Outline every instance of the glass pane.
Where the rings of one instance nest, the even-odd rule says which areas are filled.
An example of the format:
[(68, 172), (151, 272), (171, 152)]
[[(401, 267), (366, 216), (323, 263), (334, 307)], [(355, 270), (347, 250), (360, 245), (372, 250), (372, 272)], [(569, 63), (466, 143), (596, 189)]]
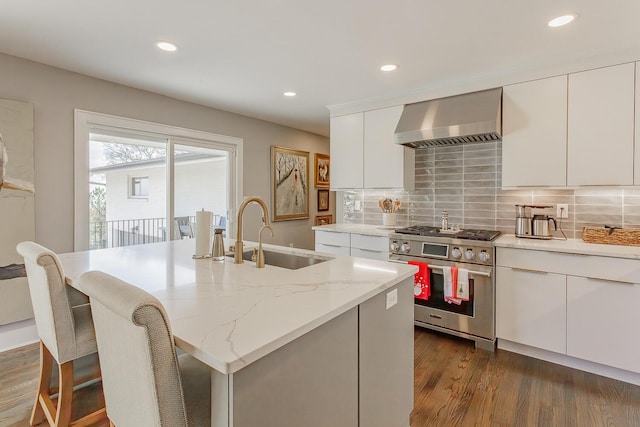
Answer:
[(203, 209), (213, 213), (213, 227), (226, 228), (229, 196), (229, 152), (224, 150), (190, 145), (183, 143), (174, 145), (174, 216), (176, 220), (174, 239), (190, 238), (195, 235), (195, 212)]
[(168, 229), (166, 222), (166, 141), (156, 139), (116, 133), (97, 131), (90, 133), (90, 155), (89, 210), (90, 214), (89, 227), (89, 248), (94, 249), (166, 241)]

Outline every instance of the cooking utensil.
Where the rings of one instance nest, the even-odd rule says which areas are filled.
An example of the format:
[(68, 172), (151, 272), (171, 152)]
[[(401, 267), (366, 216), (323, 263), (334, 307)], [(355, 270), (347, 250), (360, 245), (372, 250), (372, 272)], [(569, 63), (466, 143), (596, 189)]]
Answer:
[(384, 213), (392, 213), (394, 204), (393, 200), (389, 198), (379, 199), (379, 205)]

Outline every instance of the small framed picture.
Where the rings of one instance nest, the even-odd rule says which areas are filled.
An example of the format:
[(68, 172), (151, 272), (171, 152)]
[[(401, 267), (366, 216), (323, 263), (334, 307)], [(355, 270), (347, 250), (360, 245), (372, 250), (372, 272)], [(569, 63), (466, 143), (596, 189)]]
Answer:
[(330, 159), (329, 155), (315, 153), (314, 158), (314, 173), (315, 177), (314, 182), (317, 188), (330, 188)]
[(319, 191), (318, 189), (317, 200), (317, 207), (318, 211), (328, 211), (329, 209), (329, 190), (325, 190), (321, 189)]
[(332, 216), (333, 215), (319, 215), (315, 217), (315, 225), (317, 226), (331, 224), (333, 223)]

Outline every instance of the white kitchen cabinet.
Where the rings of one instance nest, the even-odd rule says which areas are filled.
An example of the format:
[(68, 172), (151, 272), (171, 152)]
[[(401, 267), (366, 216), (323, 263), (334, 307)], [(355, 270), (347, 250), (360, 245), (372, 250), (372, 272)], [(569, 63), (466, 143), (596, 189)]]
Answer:
[(330, 182), (332, 189), (338, 189), (363, 188), (363, 166), (364, 134), (364, 113), (357, 113), (348, 115), (336, 117), (332, 117), (330, 123), (330, 157), (331, 161)]
[(377, 236), (357, 234), (351, 234), (351, 256), (388, 261), (389, 253), (388, 246), (389, 248), (389, 238), (385, 236)]
[(633, 63), (619, 65), (569, 74), (568, 90), (567, 185), (634, 185), (634, 115), (635, 67)]
[(504, 86), (503, 98), (502, 187), (531, 186), (566, 186), (567, 106), (567, 75)]
[(640, 373), (640, 319), (638, 304), (640, 300), (640, 284), (635, 284), (569, 276), (567, 280), (567, 355), (631, 371)]
[(349, 256), (351, 252), (351, 237), (349, 233), (345, 233), (322, 231), (315, 231), (315, 251), (329, 253), (337, 255), (345, 255)]
[[(637, 376), (640, 372), (640, 333), (637, 326), (640, 322), (640, 311), (637, 307), (640, 296), (640, 259), (622, 258), (520, 248), (496, 247), (496, 326), (499, 348), (511, 349), (538, 358), (542, 349), (555, 353), (549, 360), (555, 361), (560, 356), (577, 361), (568, 365), (584, 369), (597, 364), (606, 366), (605, 370), (597, 369), (593, 372), (605, 374), (615, 367)], [(524, 346), (532, 347), (533, 351), (523, 350)]]
[(414, 169), (415, 159), (415, 150), (394, 143), (394, 133), (403, 110), (403, 105), (364, 112), (364, 151), (363, 155), (364, 169), (364, 188), (373, 189), (396, 188), (402, 188), (408, 191), (413, 190), (415, 177)]
[(324, 252), (340, 255), (347, 255), (371, 259), (388, 261), (388, 237), (384, 236), (378, 236), (356, 233), (327, 231), (315, 230), (315, 251)]
[(542, 271), (520, 269), (511, 267), (496, 267), (496, 334), (499, 339), (503, 339), (555, 352), (565, 354), (566, 348), (566, 276)]
[(414, 150), (395, 144), (393, 137), (397, 123), (402, 112), (403, 106), (392, 107), (340, 116), (331, 118), (330, 142), (330, 150), (332, 170), (331, 175), (331, 189), (335, 190), (346, 189), (374, 189), (395, 188), (410, 191), (414, 190), (414, 181), (415, 155)]

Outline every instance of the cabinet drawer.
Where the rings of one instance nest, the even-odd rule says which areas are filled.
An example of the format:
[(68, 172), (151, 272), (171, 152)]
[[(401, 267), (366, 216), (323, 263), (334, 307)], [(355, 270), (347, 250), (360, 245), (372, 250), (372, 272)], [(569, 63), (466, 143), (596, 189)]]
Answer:
[(377, 251), (368, 249), (357, 248), (351, 247), (351, 256), (380, 260), (388, 261), (388, 252)]
[(351, 234), (351, 247), (356, 248), (379, 251), (384, 252), (388, 252), (388, 247), (389, 241), (388, 237), (384, 236), (376, 236), (356, 234)]
[(640, 283), (640, 260), (587, 255), (573, 254), (509, 248), (497, 248), (496, 262), (498, 266), (512, 267), (527, 270), (533, 270), (599, 279), (632, 283)]
[(350, 247), (350, 234), (348, 233), (333, 232), (321, 231), (315, 231), (315, 244), (319, 243), (329, 245)]
[(318, 243), (315, 243), (315, 251), (329, 253), (337, 255), (345, 255), (350, 256), (350, 248), (348, 247)]

